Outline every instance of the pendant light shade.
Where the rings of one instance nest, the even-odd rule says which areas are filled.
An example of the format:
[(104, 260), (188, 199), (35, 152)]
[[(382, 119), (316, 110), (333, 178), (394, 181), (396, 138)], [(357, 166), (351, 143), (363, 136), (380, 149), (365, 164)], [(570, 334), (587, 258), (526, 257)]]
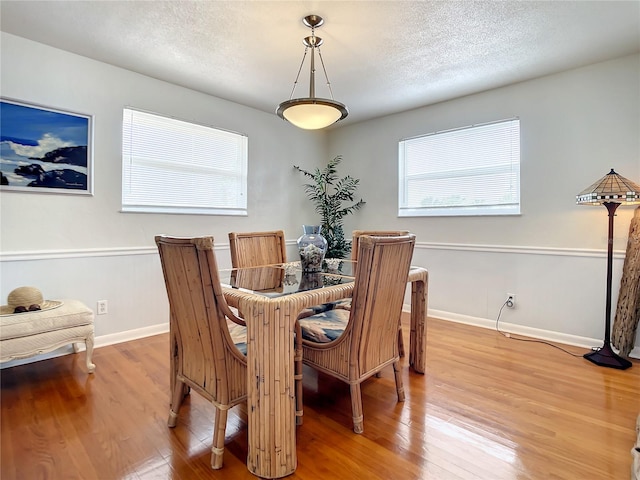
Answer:
[(278, 106), (277, 114), (299, 128), (308, 129), (321, 129), (333, 124), (347, 115), (347, 109), (342, 103), (319, 98), (301, 98), (283, 102)]
[[(281, 118), (300, 128), (312, 130), (325, 128), (344, 118), (348, 115), (348, 110), (345, 105), (334, 100), (321, 52), (319, 47), (323, 42), (322, 38), (315, 36), (315, 28), (321, 26), (324, 22), (322, 18), (316, 15), (310, 15), (303, 18), (303, 23), (312, 29), (312, 36), (304, 38), (305, 51), (294, 85), (290, 99), (281, 103), (276, 110), (277, 115)], [(310, 74), (309, 97), (292, 99), (309, 48), (311, 52), (310, 59)], [(322, 66), (329, 91), (332, 99), (319, 98), (315, 97), (315, 58), (316, 50)]]

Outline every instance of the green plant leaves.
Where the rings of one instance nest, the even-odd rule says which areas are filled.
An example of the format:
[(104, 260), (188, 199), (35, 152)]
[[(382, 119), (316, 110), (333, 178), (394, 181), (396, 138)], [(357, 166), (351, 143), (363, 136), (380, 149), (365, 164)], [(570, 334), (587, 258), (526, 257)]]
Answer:
[(362, 208), (367, 203), (361, 199), (354, 203), (344, 206), (345, 202), (354, 202), (354, 195), (359, 184), (359, 180), (348, 175), (342, 178), (338, 177), (337, 168), (343, 156), (337, 156), (329, 162), (323, 170), (316, 168), (312, 173), (294, 164), (294, 168), (313, 181), (303, 185), (306, 194), (313, 204), (322, 221), (322, 235), (326, 238), (328, 243), (327, 258), (345, 258), (349, 255), (351, 248), (351, 242), (345, 241), (343, 227), (343, 218)]

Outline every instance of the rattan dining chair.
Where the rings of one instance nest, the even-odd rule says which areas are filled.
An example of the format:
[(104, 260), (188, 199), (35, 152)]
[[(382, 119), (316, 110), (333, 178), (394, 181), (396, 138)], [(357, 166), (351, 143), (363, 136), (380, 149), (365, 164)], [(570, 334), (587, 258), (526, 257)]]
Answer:
[(286, 247), (284, 233), (281, 229), (277, 231), (251, 232), (231, 232), (228, 234), (230, 246), (231, 262), (233, 268), (242, 268), (283, 263), (286, 263)]
[[(229, 240), (232, 268), (243, 268), (286, 263), (286, 247), (284, 233), (281, 229), (276, 231), (250, 232), (229, 232), (228, 236)], [(300, 426), (303, 422), (302, 383), (302, 349), (297, 347), (294, 358), (294, 375), (296, 390), (296, 424)], [(311, 315), (323, 309), (307, 309), (300, 313), (300, 317)], [(296, 321), (295, 329), (296, 335), (300, 335), (300, 327)]]
[(358, 260), (358, 252), (359, 240), (361, 236), (378, 236), (382, 237), (399, 236), (404, 236), (409, 235), (410, 232), (405, 230), (399, 230), (395, 231), (389, 230), (352, 230), (351, 260), (356, 261)]
[(398, 364), (399, 356), (396, 334), (401, 313), (409, 269), (415, 243), (415, 235), (391, 237), (360, 236), (358, 259), (355, 271), (355, 282), (350, 310), (336, 309), (299, 320), (302, 332), (303, 363), (349, 384), (351, 393), (353, 428), (356, 433), (363, 433), (363, 413), (361, 391), (361, 383), (388, 365), (393, 365), (398, 401), (404, 401), (405, 396)]
[(231, 323), (234, 330), (242, 330), (245, 323), (230, 310), (223, 295), (213, 248), (214, 242), (213, 237), (183, 238), (156, 236), (155, 241), (158, 248), (170, 307), (170, 377), (171, 399), (168, 426), (174, 428), (185, 394), (191, 388), (215, 405), (211, 467), (217, 469), (222, 468), (227, 415), (230, 408), (245, 401), (247, 397), (247, 370), (246, 357), (237, 347), (231, 336), (227, 322)]
[[(401, 236), (408, 235), (410, 231), (402, 230), (395, 231), (387, 230), (354, 230), (352, 233), (351, 258), (353, 261), (357, 261), (359, 240), (362, 235), (387, 237), (392, 236)], [(399, 323), (398, 332), (398, 343), (399, 353), (401, 357), (404, 357), (405, 353), (402, 329), (401, 323)], [(349, 308), (347, 304), (343, 302), (341, 306), (343, 308)]]

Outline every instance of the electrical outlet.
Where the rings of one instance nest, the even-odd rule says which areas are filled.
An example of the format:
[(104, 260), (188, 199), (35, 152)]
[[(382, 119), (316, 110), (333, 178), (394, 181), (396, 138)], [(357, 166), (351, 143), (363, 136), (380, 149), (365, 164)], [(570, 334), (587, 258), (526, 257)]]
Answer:
[(107, 314), (108, 312), (108, 307), (107, 300), (99, 300), (97, 303), (97, 314), (100, 315)]
[(512, 293), (507, 293), (507, 299), (505, 303), (508, 308), (513, 308), (515, 307), (516, 299), (516, 295)]

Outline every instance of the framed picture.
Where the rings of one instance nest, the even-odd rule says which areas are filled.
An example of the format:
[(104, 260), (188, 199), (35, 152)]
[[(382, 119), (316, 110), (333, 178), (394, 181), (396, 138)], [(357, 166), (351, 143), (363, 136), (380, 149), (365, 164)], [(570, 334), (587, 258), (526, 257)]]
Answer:
[(1, 98), (0, 103), (0, 189), (4, 190), (92, 195), (93, 189), (92, 166), (92, 116)]

